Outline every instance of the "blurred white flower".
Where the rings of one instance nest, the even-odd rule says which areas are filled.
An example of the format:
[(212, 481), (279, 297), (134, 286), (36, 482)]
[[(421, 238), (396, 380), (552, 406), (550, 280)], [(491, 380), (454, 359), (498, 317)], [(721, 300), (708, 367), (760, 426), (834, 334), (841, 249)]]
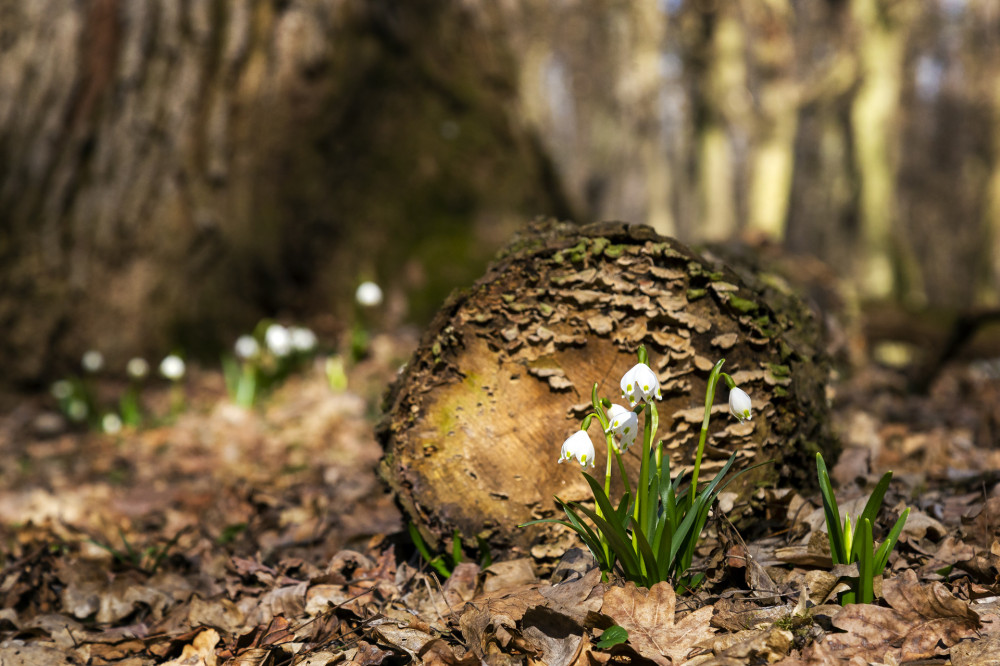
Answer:
[(72, 399), (67, 406), (66, 410), (68, 415), (71, 420), (78, 422), (85, 420), (89, 412), (89, 409), (85, 401), (78, 399)]
[(250, 359), (255, 357), (259, 354), (260, 350), (259, 344), (253, 336), (245, 334), (238, 337), (234, 345), (235, 354), (240, 358), (244, 360)]
[(379, 285), (371, 281), (364, 281), (358, 287), (355, 295), (357, 303), (364, 307), (372, 307), (380, 305), (383, 300), (383, 293)]
[(583, 430), (579, 430), (566, 439), (561, 448), (559, 463), (575, 458), (580, 461), (581, 465), (585, 467), (588, 463), (594, 468), (595, 449), (593, 443), (587, 432)]
[(288, 329), (280, 324), (276, 323), (269, 325), (265, 333), (265, 343), (267, 347), (275, 356), (282, 357), (286, 356), (292, 351), (292, 343), (291, 336)]
[(291, 344), (296, 351), (303, 352), (310, 352), (317, 346), (317, 337), (310, 329), (303, 327), (294, 327), (290, 330)]
[(91, 373), (95, 373), (101, 370), (104, 364), (104, 358), (102, 352), (95, 350), (89, 350), (83, 354), (81, 362), (84, 370)]
[(134, 357), (127, 362), (126, 371), (129, 377), (137, 380), (145, 378), (148, 374), (149, 370), (149, 364), (144, 358), (138, 357)]
[(120, 432), (123, 426), (121, 418), (116, 413), (106, 413), (102, 419), (101, 425), (104, 432), (110, 434), (116, 434)]
[(752, 420), (751, 409), (751, 400), (747, 393), (738, 387), (734, 387), (730, 392), (729, 399), (730, 410), (733, 416), (735, 417), (742, 423), (747, 420)]
[(165, 377), (173, 381), (179, 380), (184, 376), (186, 369), (185, 362), (178, 355), (172, 354), (164, 358), (161, 362), (159, 368), (160, 373)]
[(53, 397), (60, 401), (69, 399), (73, 395), (74, 391), (72, 383), (67, 380), (58, 380), (53, 383), (50, 388), (50, 392)]

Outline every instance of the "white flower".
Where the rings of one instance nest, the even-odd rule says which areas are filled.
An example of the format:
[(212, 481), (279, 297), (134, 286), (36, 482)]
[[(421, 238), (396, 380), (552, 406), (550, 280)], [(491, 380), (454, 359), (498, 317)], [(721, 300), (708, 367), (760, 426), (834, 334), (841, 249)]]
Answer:
[(625, 451), (634, 441), (638, 432), (638, 420), (635, 412), (617, 404), (612, 404), (608, 411), (609, 427), (606, 432), (612, 432), (621, 439), (621, 450)]
[(70, 419), (77, 422), (85, 420), (89, 412), (89, 409), (85, 401), (75, 398), (70, 400), (67, 406), (67, 413)]
[(659, 400), (661, 396), (659, 382), (653, 370), (646, 364), (638, 363), (624, 375), (621, 381), (622, 397), (629, 401), (629, 406), (633, 408), (639, 403), (649, 401), (654, 397)]
[(149, 364), (144, 358), (138, 357), (134, 357), (127, 362), (126, 371), (130, 378), (138, 380), (146, 377), (149, 371)]
[(105, 433), (112, 434), (116, 434), (120, 432), (123, 426), (121, 418), (116, 413), (106, 413), (102, 419), (102, 429)]
[(742, 423), (748, 420), (752, 420), (751, 407), (751, 400), (747, 393), (737, 386), (730, 390), (729, 399), (730, 410), (733, 416), (737, 418)]
[(582, 430), (578, 430), (563, 443), (560, 456), (559, 463), (576, 458), (580, 461), (581, 465), (585, 467), (589, 463), (594, 468), (595, 447), (587, 432)]
[(160, 373), (165, 377), (173, 381), (177, 381), (184, 376), (186, 369), (185, 362), (178, 355), (172, 354), (164, 358), (161, 362), (159, 368)]
[(271, 324), (267, 329), (265, 333), (265, 343), (267, 347), (275, 356), (282, 357), (286, 356), (292, 351), (292, 343), (291, 336), (288, 329), (280, 324)]
[(310, 329), (303, 327), (294, 327), (290, 330), (291, 344), (296, 351), (303, 352), (310, 352), (316, 347), (317, 341), (317, 337)]
[(260, 349), (259, 344), (253, 336), (245, 334), (238, 337), (234, 345), (234, 350), (237, 357), (244, 360), (256, 357), (259, 353)]
[(383, 300), (383, 293), (379, 285), (371, 281), (365, 281), (360, 284), (356, 291), (355, 297), (358, 304), (364, 307), (372, 307), (380, 305)]
[(104, 364), (104, 358), (102, 353), (95, 350), (89, 350), (83, 354), (81, 363), (86, 372), (95, 373), (101, 370)]
[(68, 380), (58, 380), (51, 385), (50, 390), (52, 396), (61, 401), (66, 400), (73, 396), (74, 390), (73, 384)]

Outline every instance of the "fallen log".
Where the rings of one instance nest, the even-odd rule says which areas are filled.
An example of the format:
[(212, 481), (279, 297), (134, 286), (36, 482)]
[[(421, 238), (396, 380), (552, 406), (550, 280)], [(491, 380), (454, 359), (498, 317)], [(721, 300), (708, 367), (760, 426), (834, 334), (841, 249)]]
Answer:
[[(823, 353), (822, 329), (814, 315), (795, 296), (751, 276), (745, 281), (729, 268), (713, 265), (675, 240), (658, 236), (650, 228), (611, 222), (586, 226), (549, 222), (535, 224), (504, 250), (473, 288), (453, 294), (425, 333), (420, 346), (387, 396), (387, 412), (377, 430), (385, 451), (379, 471), (426, 540), (435, 546), (448, 541), (456, 530), (468, 546), (484, 538), (494, 555), (532, 552), (536, 557), (559, 556), (576, 538), (558, 526), (516, 527), (520, 523), (561, 513), (552, 499), (587, 500), (591, 494), (576, 464), (556, 464), (561, 444), (589, 410), (591, 387), (597, 381), (599, 394), (620, 402), (619, 378), (634, 364), (638, 345), (645, 345), (663, 387), (658, 436), (671, 456), (671, 470), (690, 469), (703, 416), (706, 381), (716, 360), (726, 358), (725, 370), (753, 398), (754, 418), (742, 425), (729, 416), (724, 385), (716, 397), (702, 478), (710, 478), (734, 450), (739, 452), (735, 470), (763, 460), (774, 460), (733, 484), (739, 507), (763, 484), (815, 485), (814, 451), (831, 452), (825, 391), (831, 368)], [(634, 481), (638, 467), (637, 446), (625, 456)], [(598, 446), (597, 474), (602, 474), (605, 452)]]

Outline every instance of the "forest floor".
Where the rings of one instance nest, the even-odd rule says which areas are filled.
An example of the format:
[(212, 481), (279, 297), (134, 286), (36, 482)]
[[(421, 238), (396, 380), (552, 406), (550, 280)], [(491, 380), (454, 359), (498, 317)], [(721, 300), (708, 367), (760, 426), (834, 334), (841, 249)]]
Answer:
[[(152, 388), (142, 395), (149, 423), (113, 435), (63, 427), (48, 396), (20, 396), (0, 421), (0, 664), (387, 664), (419, 662), (432, 664), (781, 663), (996, 664), (1000, 640), (1000, 360), (960, 358), (943, 367), (925, 396), (907, 390), (904, 370), (869, 362), (833, 388), (834, 422), (845, 448), (832, 472), (842, 507), (865, 495), (886, 469), (896, 472), (875, 536), (878, 540), (905, 505), (913, 509), (883, 580), (878, 604), (838, 605), (818, 494), (783, 488), (761, 490), (760, 530), (743, 541), (714, 520), (698, 557), (709, 582), (695, 594), (678, 596), (664, 583), (650, 591), (602, 582), (585, 554), (570, 550), (554, 569), (528, 559), (480, 565), (462, 562), (446, 581), (430, 571), (409, 544), (402, 517), (373, 471), (382, 452), (372, 433), (382, 393), (417, 342), (411, 333), (375, 337), (368, 356), (348, 369), (347, 387), (333, 390), (320, 363), (292, 377), (252, 411), (238, 408), (228, 399), (220, 372), (194, 369), (186, 378), (184, 407), (172, 417), (170, 387)], [(628, 642), (600, 648), (601, 631), (614, 622), (629, 630)], [(110, 395), (122, 387), (112, 382), (97, 389)]]

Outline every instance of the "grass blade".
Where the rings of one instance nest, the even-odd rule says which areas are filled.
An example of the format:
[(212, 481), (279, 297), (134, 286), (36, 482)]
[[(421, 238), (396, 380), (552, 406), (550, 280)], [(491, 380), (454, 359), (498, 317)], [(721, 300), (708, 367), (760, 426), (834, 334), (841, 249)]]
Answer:
[(887, 564), (889, 555), (893, 549), (902, 531), (910, 511), (908, 506), (900, 516), (885, 540), (880, 546), (874, 558), (874, 571), (875, 575), (881, 575)]
[(869, 604), (874, 600), (874, 589), (873, 584), (874, 572), (873, 567), (874, 563), (872, 527), (869, 519), (862, 519), (860, 523), (857, 537), (860, 541), (858, 549), (858, 569), (859, 573), (857, 594), (859, 603)]
[(890, 471), (883, 475), (870, 496), (863, 510), (858, 519), (859, 523), (866, 518), (873, 524), (875, 524), (878, 513), (881, 507), (882, 502), (892, 477), (892, 472)]
[(845, 551), (843, 531), (841, 526), (839, 508), (831, 484), (829, 474), (821, 453), (817, 452), (816, 457), (817, 471), (823, 502), (824, 511), (827, 527), (833, 564), (847, 564), (848, 555)]

